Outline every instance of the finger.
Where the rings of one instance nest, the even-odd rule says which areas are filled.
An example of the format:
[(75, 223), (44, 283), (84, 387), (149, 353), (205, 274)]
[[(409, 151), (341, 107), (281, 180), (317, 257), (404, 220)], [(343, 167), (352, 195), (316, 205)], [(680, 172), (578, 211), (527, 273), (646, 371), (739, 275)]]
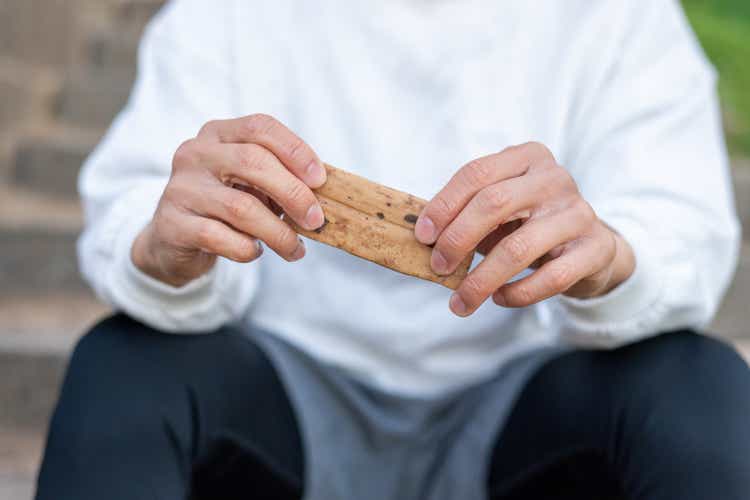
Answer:
[(182, 220), (182, 232), (185, 244), (213, 255), (218, 255), (237, 262), (251, 262), (262, 254), (262, 247), (257, 240), (232, 228), (221, 222), (213, 219), (197, 216), (188, 216)]
[(271, 209), (277, 216), (281, 216), (284, 210), (265, 193), (261, 191), (254, 187), (241, 184), (237, 183), (232, 183), (231, 187), (235, 189), (239, 190), (252, 195), (259, 199), (263, 203)]
[(517, 219), (502, 225), (493, 231), (478, 245), (477, 250), (480, 254), (485, 256), (504, 238), (521, 227), (525, 220)]
[(283, 124), (271, 116), (260, 114), (255, 114), (243, 118), (213, 121), (206, 124), (198, 136), (211, 136), (224, 143), (253, 143), (263, 146), (273, 153), (294, 175), (313, 188), (319, 187), (325, 183), (326, 177), (326, 171), (316, 153), (298, 136)]
[(295, 261), (301, 259), (305, 252), (304, 244), (294, 230), (277, 216), (273, 211), (254, 196), (222, 185), (206, 189), (197, 209), (203, 215), (223, 221), (241, 232), (259, 239), (283, 258), (289, 261)]
[(206, 144), (201, 150), (205, 157), (202, 161), (216, 169), (216, 174), (225, 185), (248, 184), (264, 192), (283, 208), (284, 212), (305, 229), (312, 230), (319, 228), (324, 222), (324, 216), (321, 206), (310, 188), (287, 170), (273, 153), (264, 147), (254, 144)]
[(592, 239), (581, 240), (581, 243), (568, 248), (558, 257), (547, 262), (532, 274), (520, 280), (504, 285), (493, 293), (493, 299), (496, 304), (507, 307), (525, 307), (570, 290), (583, 280), (590, 280), (589, 286), (593, 289), (605, 286), (608, 278), (607, 265), (611, 260), (610, 252), (603, 251), (603, 246)]
[(432, 269), (439, 274), (451, 274), (458, 264), (491, 233), (521, 211), (529, 211), (538, 201), (547, 184), (547, 176), (539, 174), (529, 174), (487, 186), (479, 191), (449, 225), (443, 230), (434, 246), (431, 259)]
[(535, 142), (509, 148), (501, 152), (472, 161), (460, 169), (445, 186), (426, 206), (420, 215), (415, 228), (416, 239), (425, 244), (433, 244), (443, 230), (481, 189), (507, 179), (523, 175), (532, 165), (552, 156), (545, 147)]
[(590, 222), (584, 219), (589, 218), (582, 210), (582, 216), (567, 211), (543, 217), (530, 219), (523, 226), (500, 241), (478, 266), (465, 278), (451, 298), (450, 305), (453, 312), (460, 316), (470, 315), (496, 290), (554, 247), (578, 238), (582, 231)]

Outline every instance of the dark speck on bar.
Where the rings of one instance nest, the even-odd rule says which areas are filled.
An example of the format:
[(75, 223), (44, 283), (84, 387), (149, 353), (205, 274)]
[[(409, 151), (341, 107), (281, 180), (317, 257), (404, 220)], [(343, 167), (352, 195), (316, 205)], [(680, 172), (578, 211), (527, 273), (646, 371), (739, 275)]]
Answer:
[(382, 212), (377, 212), (376, 214), (379, 219), (383, 220), (385, 216), (384, 215)]
[(404, 219), (407, 223), (414, 224), (416, 223), (418, 218), (416, 215), (412, 214), (408, 214), (404, 216)]

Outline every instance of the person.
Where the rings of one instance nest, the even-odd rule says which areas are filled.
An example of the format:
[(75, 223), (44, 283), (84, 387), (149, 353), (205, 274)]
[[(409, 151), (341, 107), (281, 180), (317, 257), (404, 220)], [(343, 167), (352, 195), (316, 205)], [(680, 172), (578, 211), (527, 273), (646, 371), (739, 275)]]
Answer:
[[(138, 77), (131, 97), (79, 177), (87, 224), (78, 246), (82, 272), (96, 292), (120, 313), (95, 326), (75, 348), (51, 425), (38, 483), (37, 499), (181, 499), (185, 498), (448, 499), (625, 498), (643, 500), (750, 499), (750, 372), (731, 346), (696, 332), (707, 326), (734, 271), (739, 240), (715, 89), (717, 81), (676, 0), (510, 2), (482, 0), (347, 2), (342, 0), (257, 2), (180, 0), (168, 4), (147, 29), (140, 49)], [(430, 200), (415, 225), (415, 238), (433, 247), (430, 266), (439, 274), (449, 273), (477, 246), (481, 254), (456, 292), (395, 273), (327, 246), (300, 239), (285, 220), (313, 230), (325, 222), (313, 190), (327, 181), (322, 161)]]

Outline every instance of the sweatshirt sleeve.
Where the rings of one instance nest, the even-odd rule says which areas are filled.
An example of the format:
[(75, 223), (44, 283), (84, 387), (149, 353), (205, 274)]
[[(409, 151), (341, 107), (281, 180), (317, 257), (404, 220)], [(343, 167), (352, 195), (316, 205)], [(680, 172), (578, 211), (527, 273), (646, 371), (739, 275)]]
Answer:
[(637, 261), (634, 275), (604, 297), (585, 300), (560, 297), (553, 303), (565, 339), (572, 344), (590, 347), (612, 347), (637, 340), (656, 333), (684, 327), (701, 328), (710, 322), (732, 277), (738, 255), (740, 235), (734, 204), (716, 89), (716, 75), (704, 55), (678, 3), (673, 0), (645, 0), (626, 3), (626, 15), (617, 50), (590, 100), (593, 104), (579, 113), (572, 125), (572, 150), (565, 159), (585, 198), (590, 202), (601, 219), (624, 237), (634, 249)]
[(222, 26), (228, 24), (221, 17), (231, 9), (211, 9), (210, 2), (183, 0), (170, 3), (147, 28), (139, 52), (138, 76), (129, 101), (99, 145), (84, 165), (79, 180), (79, 189), (85, 212), (85, 229), (78, 243), (79, 265), (85, 278), (101, 299), (135, 318), (163, 331), (184, 333), (210, 331), (236, 319), (246, 310), (258, 285), (258, 264), (237, 264), (221, 258), (208, 274), (180, 288), (170, 286), (153, 279), (138, 270), (131, 261), (130, 252), (134, 239), (150, 220), (170, 174), (172, 154), (182, 142), (195, 136), (202, 125), (211, 119), (232, 117), (234, 112), (232, 75), (225, 61), (231, 51)]

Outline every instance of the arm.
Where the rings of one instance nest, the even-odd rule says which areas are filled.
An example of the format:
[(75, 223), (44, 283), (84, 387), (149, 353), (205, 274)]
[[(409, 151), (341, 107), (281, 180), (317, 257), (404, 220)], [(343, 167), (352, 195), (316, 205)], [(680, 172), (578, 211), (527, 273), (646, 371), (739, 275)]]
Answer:
[[(314, 195), (298, 178), (316, 157), (307, 145), (274, 119), (259, 114), (244, 119), (210, 121), (213, 116), (232, 116), (235, 90), (231, 72), (217, 55), (230, 53), (224, 27), (229, 9), (212, 8), (209, 3), (184, 1), (170, 4), (147, 30), (140, 51), (139, 74), (130, 102), (84, 167), (79, 184), (86, 214), (86, 230), (78, 242), (81, 271), (100, 297), (117, 308), (161, 330), (178, 332), (209, 331), (241, 317), (260, 285), (257, 264), (246, 264), (260, 255), (260, 239), (290, 261), (304, 255), (295, 233), (271, 210), (281, 206), (308, 228), (303, 216), (314, 202)], [(266, 193), (275, 196), (276, 205), (252, 189), (233, 189), (237, 186), (263, 186)], [(324, 172), (309, 182), (322, 184)]]
[(703, 54), (677, 2), (664, 0), (656, 2), (639, 2), (631, 7), (630, 22), (610, 78), (603, 82), (594, 107), (580, 118), (568, 163), (584, 197), (590, 202), (599, 217), (626, 239), (635, 252), (637, 264), (634, 275), (618, 289), (600, 299), (588, 300), (561, 298), (557, 310), (568, 340), (579, 345), (614, 346), (673, 328), (704, 328), (711, 320), (732, 277), (738, 255), (740, 232), (735, 212), (716, 89), (716, 75)]
[[(672, 328), (703, 325), (709, 321), (731, 276), (737, 252), (738, 237), (714, 87), (714, 78), (675, 3), (667, 0), (632, 6), (619, 53), (612, 55), (612, 65), (586, 112), (580, 112), (567, 141), (574, 147), (563, 169), (544, 145), (530, 143), (473, 161), (463, 167), (426, 207), (416, 226), (416, 237), (426, 244), (435, 243), (432, 261), (435, 272), (449, 273), (463, 255), (477, 244), (487, 257), (469, 274), (451, 299), (451, 310), (460, 315), (472, 314), (490, 295), (502, 307), (525, 307), (555, 296), (556, 319), (568, 341), (579, 345), (609, 347)], [(507, 282), (528, 266), (538, 270), (512, 284)]]

